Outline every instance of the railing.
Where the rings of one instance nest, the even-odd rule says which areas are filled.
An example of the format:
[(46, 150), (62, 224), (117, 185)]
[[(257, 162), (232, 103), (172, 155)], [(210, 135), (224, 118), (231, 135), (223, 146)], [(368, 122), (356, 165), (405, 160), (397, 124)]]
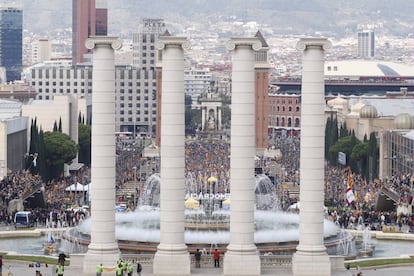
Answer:
[[(260, 255), (261, 265), (262, 268), (271, 268), (280, 269), (291, 268), (292, 262), (292, 255)], [(153, 262), (154, 254), (122, 254), (122, 258), (127, 262), (136, 263), (138, 262), (145, 266), (152, 266)], [(212, 255), (202, 255), (200, 263), (201, 267), (214, 267), (214, 261)], [(191, 255), (191, 266), (195, 268), (195, 260), (194, 255)], [(220, 263), (223, 263), (223, 256), (220, 257)]]

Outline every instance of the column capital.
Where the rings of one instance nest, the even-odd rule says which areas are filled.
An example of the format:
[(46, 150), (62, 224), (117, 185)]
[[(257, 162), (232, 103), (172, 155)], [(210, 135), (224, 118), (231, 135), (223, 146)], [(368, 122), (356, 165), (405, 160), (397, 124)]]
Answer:
[(188, 50), (191, 48), (191, 44), (190, 43), (186, 37), (163, 36), (162, 36), (161, 35), (157, 41), (156, 40), (155, 46), (157, 50), (162, 50), (169, 46), (181, 47), (184, 50)]
[(260, 50), (262, 46), (260, 41), (258, 38), (254, 37), (244, 37), (246, 38), (240, 37), (241, 38), (235, 37), (237, 38), (232, 38), (228, 41), (225, 43), (227, 50), (231, 51), (235, 50), (238, 46), (249, 46), (255, 51), (256, 51)]
[(92, 36), (85, 40), (85, 47), (90, 50), (95, 48), (98, 45), (110, 45), (114, 50), (118, 50), (121, 49), (122, 45), (122, 40), (116, 37), (102, 36)]
[(301, 38), (298, 42), (296, 46), (296, 49), (300, 51), (303, 51), (309, 48), (320, 48), (323, 50), (328, 50), (332, 47), (332, 43), (326, 38)]

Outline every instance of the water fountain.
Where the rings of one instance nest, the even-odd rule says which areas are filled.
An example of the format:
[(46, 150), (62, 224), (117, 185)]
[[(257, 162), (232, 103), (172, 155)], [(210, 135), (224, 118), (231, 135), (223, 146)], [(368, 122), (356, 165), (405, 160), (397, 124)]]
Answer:
[[(229, 228), (231, 201), (231, 195), (228, 188), (228, 184), (215, 178), (202, 179), (191, 173), (186, 176), (186, 192), (183, 196), (183, 204), (187, 205), (185, 212), (186, 225), (185, 242), (191, 252), (199, 248), (209, 248), (213, 245), (225, 250), (230, 238)], [(299, 235), (299, 214), (283, 212), (279, 209), (279, 199), (274, 185), (266, 175), (256, 175), (255, 182), (256, 209), (255, 214), (255, 242), (260, 253), (287, 254), (295, 252)], [(160, 175), (154, 174), (147, 179), (143, 191), (143, 195), (139, 205), (134, 212), (116, 213), (116, 236), (120, 249), (125, 252), (131, 251), (138, 252), (155, 252), (159, 241), (160, 232), (159, 195)], [(332, 250), (336, 251), (337, 246), (343, 239), (347, 239), (346, 235), (340, 236), (338, 227), (331, 221), (325, 219), (324, 228), (325, 245)], [(86, 219), (76, 230), (65, 234), (64, 238), (85, 245), (89, 244), (90, 220)]]
[(361, 248), (358, 253), (359, 256), (364, 257), (370, 257), (372, 256), (375, 249), (375, 245), (372, 244), (370, 228), (369, 226), (366, 226), (363, 231), (362, 247)]

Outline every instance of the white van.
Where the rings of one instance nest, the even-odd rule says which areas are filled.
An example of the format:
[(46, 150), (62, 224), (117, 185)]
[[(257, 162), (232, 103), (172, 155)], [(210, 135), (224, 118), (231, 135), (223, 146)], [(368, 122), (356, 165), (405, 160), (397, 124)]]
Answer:
[(32, 213), (28, 211), (20, 211), (16, 213), (14, 219), (15, 228), (29, 228), (34, 227), (34, 219)]

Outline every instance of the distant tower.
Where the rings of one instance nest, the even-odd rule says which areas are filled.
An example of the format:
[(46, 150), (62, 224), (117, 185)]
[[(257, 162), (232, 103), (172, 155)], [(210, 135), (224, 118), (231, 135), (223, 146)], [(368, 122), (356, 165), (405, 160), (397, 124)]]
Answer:
[(85, 60), (84, 56), (88, 51), (85, 46), (85, 42), (88, 37), (96, 35), (107, 35), (107, 0), (72, 0), (72, 64), (75, 65), (79, 63), (83, 63)]
[(155, 70), (156, 56), (156, 50), (154, 45), (159, 36), (166, 31), (165, 24), (163, 19), (143, 19), (142, 24), (138, 33), (133, 33), (133, 59), (132, 63), (134, 67), (147, 70)]
[(361, 31), (363, 32), (358, 32), (358, 43), (357, 56), (360, 58), (373, 58), (375, 55), (375, 35), (373, 31)]
[(259, 30), (254, 37), (258, 38), (261, 44), (261, 49), (255, 52), (255, 118), (255, 139), (256, 149), (260, 149), (263, 150), (267, 148), (268, 144), (268, 137), (269, 115), (269, 98), (268, 94), (269, 80), (269, 71), (268, 54), (269, 46)]
[(32, 64), (40, 63), (45, 61), (49, 61), (51, 58), (51, 42), (47, 39), (40, 39), (36, 41), (35, 41), (32, 46)]
[(6, 80), (8, 82), (21, 79), (22, 65), (22, 35), (23, 17), (23, 13), (22, 9), (14, 7), (0, 7), (0, 67), (4, 67), (6, 70)]

